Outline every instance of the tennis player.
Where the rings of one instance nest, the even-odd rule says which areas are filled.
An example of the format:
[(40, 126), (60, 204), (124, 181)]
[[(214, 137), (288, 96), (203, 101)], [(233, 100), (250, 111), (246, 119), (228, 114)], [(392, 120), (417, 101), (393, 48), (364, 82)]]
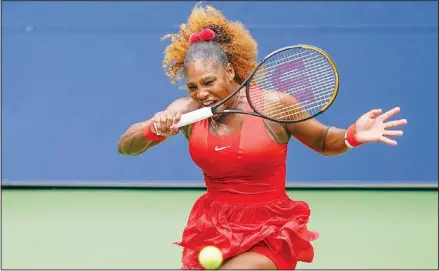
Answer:
[[(281, 124), (250, 115), (237, 114), (215, 115), (211, 118), (178, 129), (173, 125), (179, 121), (182, 114), (207, 106), (212, 106), (223, 99), (241, 84), (257, 64), (257, 43), (241, 23), (228, 21), (221, 12), (209, 6), (203, 7), (197, 4), (190, 15), (187, 24), (181, 26), (179, 33), (165, 37), (171, 38), (171, 43), (166, 49), (163, 62), (167, 74), (173, 83), (184, 77), (189, 96), (175, 100), (147, 121), (134, 124), (119, 139), (119, 152), (124, 155), (138, 155), (181, 131), (188, 141), (191, 158), (203, 171), (207, 192), (196, 201), (190, 214), (179, 245), (183, 247), (182, 269), (202, 269), (197, 259), (198, 253), (206, 245), (213, 245), (221, 249), (225, 260), (221, 269), (295, 269), (297, 262), (312, 262), (314, 252), (311, 242), (318, 238), (318, 233), (308, 230), (307, 225), (310, 215), (310, 209), (307, 203), (290, 199), (287, 195), (285, 187), (287, 146), (291, 136), (322, 155), (333, 156), (342, 154), (353, 148), (365, 143), (378, 142), (394, 146), (398, 143), (390, 137), (402, 136), (402, 130), (387, 130), (407, 124), (405, 119), (388, 121), (401, 110), (397, 107), (383, 113), (381, 109), (374, 109), (364, 114), (346, 130), (325, 125), (314, 119), (294, 124)], [(243, 95), (235, 96), (218, 109), (248, 109), (248, 103)]]

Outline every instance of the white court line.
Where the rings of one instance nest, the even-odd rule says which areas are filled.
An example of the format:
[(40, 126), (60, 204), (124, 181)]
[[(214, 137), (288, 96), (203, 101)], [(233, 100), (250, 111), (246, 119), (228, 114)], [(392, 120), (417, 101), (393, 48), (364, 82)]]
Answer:
[[(114, 182), (96, 181), (92, 182), (82, 181), (76, 181), (71, 180), (67, 181), (7, 181), (3, 181), (1, 186), (5, 188), (10, 187), (72, 187), (72, 188), (76, 187), (105, 188), (105, 187), (112, 188), (205, 188), (203, 181), (190, 183), (184, 182), (158, 182), (160, 181), (154, 182), (149, 181), (141, 182), (142, 181), (135, 182), (123, 181), (119, 182), (113, 181)], [(320, 183), (306, 182), (291, 182), (286, 185), (287, 188), (378, 188), (376, 189), (383, 188), (389, 189), (396, 188), (421, 188), (438, 189), (438, 183), (409, 183), (387, 182), (389, 183), (382, 182), (378, 183), (370, 182), (363, 182), (346, 181), (342, 182), (324, 182)]]

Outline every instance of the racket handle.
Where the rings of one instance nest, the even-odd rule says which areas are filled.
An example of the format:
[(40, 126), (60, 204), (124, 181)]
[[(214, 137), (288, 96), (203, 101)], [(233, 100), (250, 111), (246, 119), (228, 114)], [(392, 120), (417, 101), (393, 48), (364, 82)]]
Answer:
[(205, 108), (198, 109), (196, 110), (182, 115), (180, 120), (179, 122), (175, 124), (175, 127), (179, 128), (196, 122), (202, 120), (206, 119), (214, 115), (211, 108), (209, 107), (203, 107)]

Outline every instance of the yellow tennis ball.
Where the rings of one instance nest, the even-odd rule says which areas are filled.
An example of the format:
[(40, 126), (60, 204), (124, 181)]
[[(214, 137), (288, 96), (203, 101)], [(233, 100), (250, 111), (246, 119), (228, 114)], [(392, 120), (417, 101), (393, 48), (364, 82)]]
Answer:
[(213, 246), (205, 246), (200, 252), (198, 256), (198, 258), (199, 262), (204, 269), (218, 269), (221, 265), (223, 261), (223, 256), (221, 252), (217, 247)]

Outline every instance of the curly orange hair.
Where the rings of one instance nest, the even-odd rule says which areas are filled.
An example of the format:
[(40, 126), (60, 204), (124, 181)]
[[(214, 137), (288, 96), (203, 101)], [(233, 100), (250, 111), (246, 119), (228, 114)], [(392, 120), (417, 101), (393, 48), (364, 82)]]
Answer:
[(228, 21), (226, 17), (218, 10), (210, 6), (203, 7), (198, 3), (192, 11), (186, 24), (181, 24), (179, 33), (175, 34), (168, 34), (162, 39), (171, 38), (171, 44), (167, 46), (164, 53), (163, 66), (167, 75), (171, 78), (172, 83), (184, 77), (183, 71), (184, 61), (188, 50), (190, 46), (189, 39), (191, 34), (198, 32), (206, 28), (210, 28), (218, 34), (216, 40), (228, 57), (229, 62), (234, 69), (236, 75), (235, 79), (239, 84), (248, 76), (257, 64), (257, 57), (258, 51), (256, 42), (243, 24), (237, 21)]

